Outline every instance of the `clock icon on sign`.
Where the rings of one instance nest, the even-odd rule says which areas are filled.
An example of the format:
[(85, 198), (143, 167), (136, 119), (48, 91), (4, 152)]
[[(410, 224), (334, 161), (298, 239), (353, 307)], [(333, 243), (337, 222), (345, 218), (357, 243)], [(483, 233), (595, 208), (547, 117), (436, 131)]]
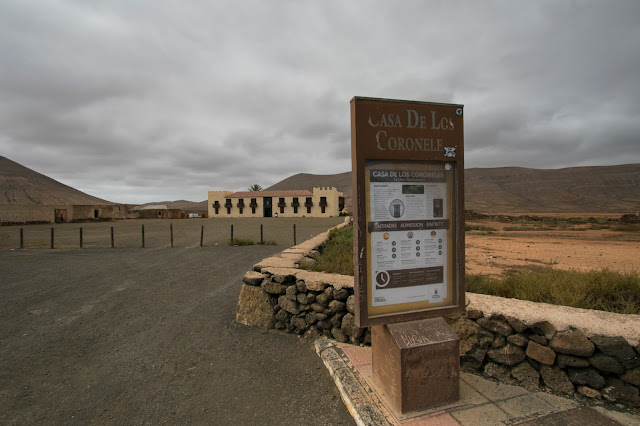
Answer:
[(390, 280), (390, 277), (388, 272), (384, 271), (378, 271), (376, 275), (376, 285), (379, 287), (383, 287), (387, 286)]

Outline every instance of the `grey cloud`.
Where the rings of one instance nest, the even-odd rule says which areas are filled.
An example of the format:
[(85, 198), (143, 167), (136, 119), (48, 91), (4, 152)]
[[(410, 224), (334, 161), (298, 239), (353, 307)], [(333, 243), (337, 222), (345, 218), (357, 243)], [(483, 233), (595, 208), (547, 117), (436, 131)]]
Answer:
[(40, 2), (4, 1), (0, 6), (0, 147), (3, 155), (96, 196), (117, 201), (140, 202), (180, 198), (203, 200), (207, 189), (244, 189), (255, 182), (267, 186), (295, 173), (337, 173), (351, 169), (349, 100), (356, 95), (465, 104), (466, 163), (468, 167), (520, 166), (542, 168), (639, 162), (640, 81), (637, 77), (640, 4), (634, 1), (565, 3), (492, 1), (488, 2), (293, 2), (189, 3), (129, 1), (96, 2)]

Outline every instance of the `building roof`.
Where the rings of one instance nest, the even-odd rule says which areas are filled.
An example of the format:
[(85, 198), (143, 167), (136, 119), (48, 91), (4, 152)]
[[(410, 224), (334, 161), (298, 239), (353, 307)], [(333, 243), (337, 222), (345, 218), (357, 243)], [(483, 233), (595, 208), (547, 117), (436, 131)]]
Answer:
[(229, 195), (224, 198), (247, 198), (270, 197), (283, 197), (310, 196), (314, 195), (310, 191), (306, 190), (284, 190), (280, 191), (255, 191), (237, 192)]

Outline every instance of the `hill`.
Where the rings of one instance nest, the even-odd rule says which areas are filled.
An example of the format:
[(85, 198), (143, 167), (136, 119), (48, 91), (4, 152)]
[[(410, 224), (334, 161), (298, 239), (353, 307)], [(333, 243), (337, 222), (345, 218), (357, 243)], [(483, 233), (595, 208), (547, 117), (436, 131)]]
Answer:
[(269, 187), (264, 189), (269, 191), (280, 190), (307, 190), (312, 191), (314, 187), (335, 187), (340, 191), (344, 193), (345, 203), (350, 209), (350, 201), (352, 198), (352, 191), (351, 172), (329, 175), (318, 175), (303, 173), (296, 174), (277, 183)]
[(162, 201), (142, 204), (140, 207), (144, 207), (150, 205), (166, 205), (170, 209), (180, 209), (183, 211), (207, 211), (208, 207), (208, 201), (206, 200), (199, 202), (195, 202), (184, 200), (177, 200), (175, 201)]
[[(484, 213), (608, 213), (637, 212), (640, 208), (640, 164), (591, 167), (581, 167), (558, 169), (535, 169), (508, 167), (502, 168), (474, 168), (465, 170), (465, 208)], [(320, 186), (334, 186), (340, 191), (344, 192), (347, 209), (351, 210), (352, 203), (351, 172), (332, 175), (316, 175), (301, 173), (290, 177), (266, 189), (271, 190), (310, 189)]]
[(108, 201), (89, 195), (30, 169), (0, 155), (0, 204), (50, 204), (79, 205), (114, 204)]
[(518, 168), (470, 169), (465, 171), (465, 196), (467, 208), (481, 212), (493, 212), (571, 213), (578, 212), (601, 213), (636, 212), (640, 209), (640, 164), (627, 164), (629, 165), (580, 167), (549, 170)]
[[(579, 167), (559, 169), (533, 169), (512, 167), (496, 168), (474, 168), (465, 170), (465, 208), (483, 213), (614, 213), (637, 212), (640, 208), (640, 163), (611, 166)], [(0, 204), (64, 204), (69, 205), (114, 204), (108, 201), (89, 195), (0, 156)], [(352, 210), (352, 191), (351, 172), (330, 175), (296, 174), (264, 190), (289, 190), (302, 189), (311, 190), (315, 187), (335, 187), (344, 193), (347, 210)], [(207, 210), (207, 200), (196, 202), (179, 200), (158, 202), (151, 204), (165, 204), (170, 208), (177, 208), (187, 211)]]

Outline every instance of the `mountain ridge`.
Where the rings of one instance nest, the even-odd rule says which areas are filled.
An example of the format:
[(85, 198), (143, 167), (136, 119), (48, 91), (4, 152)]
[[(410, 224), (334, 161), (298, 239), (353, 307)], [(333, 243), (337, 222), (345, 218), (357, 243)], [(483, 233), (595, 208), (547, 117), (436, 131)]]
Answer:
[(71, 205), (108, 205), (113, 203), (85, 193), (13, 161), (0, 155), (0, 204), (48, 204)]
[[(584, 166), (556, 169), (537, 169), (520, 167), (474, 168), (465, 169), (465, 208), (483, 213), (604, 213), (637, 212), (640, 208), (640, 164), (624, 164), (611, 166)], [(288, 177), (265, 190), (311, 189), (320, 186), (334, 186), (340, 191), (344, 192), (346, 207), (351, 210), (352, 202), (352, 192), (351, 171), (334, 175), (316, 175), (301, 173)]]
[[(465, 170), (465, 208), (482, 213), (634, 213), (640, 211), (640, 164), (625, 164), (612, 166), (585, 166), (556, 169), (537, 169), (521, 167), (471, 168)], [(109, 204), (113, 203), (82, 192), (10, 160), (0, 155), (0, 204), (53, 204), (74, 205)], [(306, 173), (295, 174), (265, 189), (270, 190), (311, 190), (315, 187), (334, 187), (344, 193), (346, 208), (351, 211), (352, 195), (351, 171), (329, 175), (318, 175)], [(207, 199), (197, 202), (184, 200), (152, 202), (141, 205), (164, 204), (169, 208), (177, 208), (188, 211), (207, 210)]]

